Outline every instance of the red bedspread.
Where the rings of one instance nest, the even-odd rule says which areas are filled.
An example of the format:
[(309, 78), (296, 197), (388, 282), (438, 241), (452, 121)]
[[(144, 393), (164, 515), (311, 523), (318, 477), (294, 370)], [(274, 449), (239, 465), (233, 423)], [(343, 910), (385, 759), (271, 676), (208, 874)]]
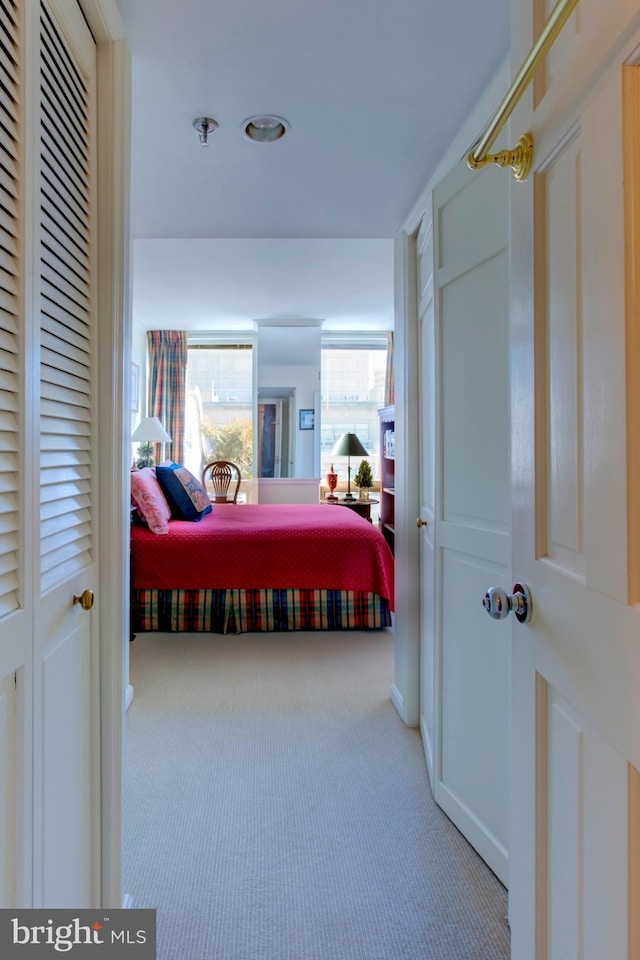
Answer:
[(274, 589), (297, 588), (337, 589), (372, 592), (388, 599), (393, 610), (393, 557), (385, 539), (373, 525), (346, 508), (326, 505), (229, 505), (213, 505), (213, 511), (198, 522), (171, 520), (168, 535), (157, 535), (142, 527), (132, 527), (132, 588), (137, 589)]

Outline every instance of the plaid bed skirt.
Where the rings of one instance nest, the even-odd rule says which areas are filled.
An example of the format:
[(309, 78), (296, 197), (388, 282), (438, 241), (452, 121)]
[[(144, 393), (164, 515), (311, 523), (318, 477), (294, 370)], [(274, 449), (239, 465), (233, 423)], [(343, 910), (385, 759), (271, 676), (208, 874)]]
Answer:
[(131, 601), (132, 632), (191, 632), (236, 633), (266, 631), (376, 629), (391, 626), (391, 615), (387, 600), (373, 593), (317, 589), (195, 590), (175, 590), (133, 589)]

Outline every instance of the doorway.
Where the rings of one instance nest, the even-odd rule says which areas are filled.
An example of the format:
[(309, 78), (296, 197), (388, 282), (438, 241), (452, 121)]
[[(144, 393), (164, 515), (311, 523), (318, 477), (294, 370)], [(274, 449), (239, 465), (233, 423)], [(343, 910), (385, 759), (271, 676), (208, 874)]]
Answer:
[(263, 478), (285, 478), (293, 475), (294, 453), (292, 446), (294, 434), (291, 428), (291, 413), (294, 408), (295, 388), (270, 388), (265, 391), (258, 391), (258, 477)]

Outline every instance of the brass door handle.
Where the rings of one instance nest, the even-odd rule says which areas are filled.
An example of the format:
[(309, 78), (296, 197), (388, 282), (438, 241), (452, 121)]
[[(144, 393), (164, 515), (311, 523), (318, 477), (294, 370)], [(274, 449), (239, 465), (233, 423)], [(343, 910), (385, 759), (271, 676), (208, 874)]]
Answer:
[(416, 526), (419, 528), (428, 526), (428, 522), (427, 521), (420, 518), (417, 518), (416, 522)]
[(73, 605), (79, 604), (83, 610), (88, 611), (92, 608), (94, 601), (94, 592), (86, 588), (81, 595), (73, 595)]

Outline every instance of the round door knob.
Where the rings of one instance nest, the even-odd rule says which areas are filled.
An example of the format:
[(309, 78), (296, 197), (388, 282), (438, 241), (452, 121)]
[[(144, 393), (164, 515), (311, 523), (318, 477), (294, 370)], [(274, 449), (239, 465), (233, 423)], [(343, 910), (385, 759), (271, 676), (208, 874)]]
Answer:
[(518, 621), (525, 624), (531, 620), (532, 612), (532, 604), (530, 591), (526, 584), (516, 583), (513, 588), (513, 592), (510, 596), (502, 587), (489, 587), (482, 601), (485, 609), (492, 618), (498, 620), (504, 619), (513, 611)]
[(86, 588), (81, 595), (73, 595), (73, 605), (79, 604), (83, 610), (88, 611), (92, 608), (94, 601), (94, 592)]
[(416, 525), (419, 529), (420, 528), (428, 526), (428, 521), (424, 520), (419, 517), (416, 521)]

